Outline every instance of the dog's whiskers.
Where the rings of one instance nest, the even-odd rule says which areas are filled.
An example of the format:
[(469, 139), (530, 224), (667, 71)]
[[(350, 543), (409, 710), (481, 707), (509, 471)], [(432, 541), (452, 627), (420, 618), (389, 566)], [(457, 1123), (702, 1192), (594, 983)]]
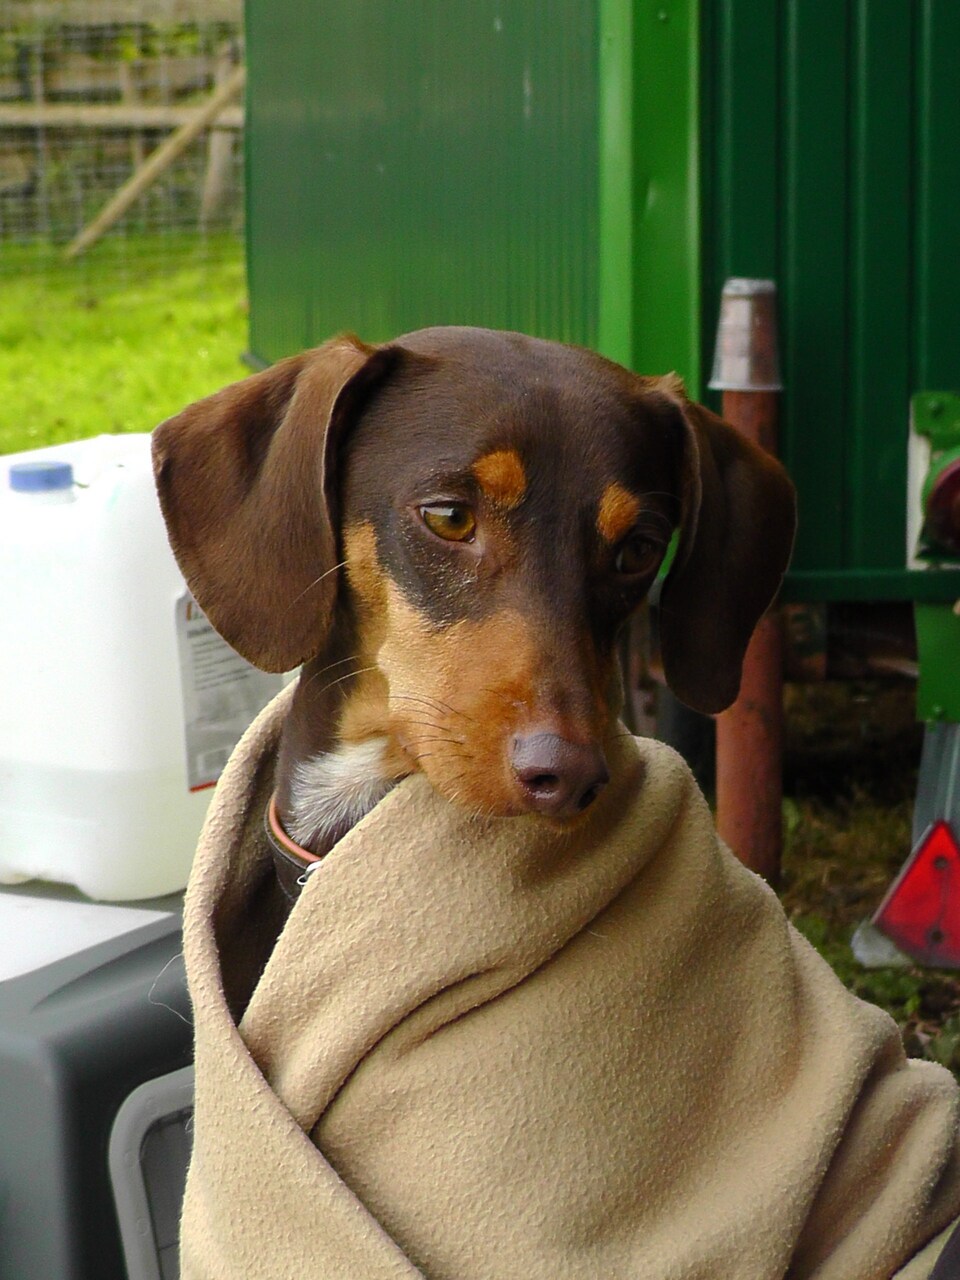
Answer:
[(667, 491), (644, 491), (637, 496), (642, 500), (646, 498), (659, 497), (664, 497), (676, 501), (677, 497), (675, 493), (671, 493)]
[(442, 734), (434, 737), (420, 737), (414, 740), (411, 745), (415, 747), (421, 743), (436, 742), (443, 742), (449, 745), (463, 745), (465, 740), (461, 738), (456, 738), (446, 734)]
[(360, 661), (361, 655), (359, 654), (348, 656), (328, 664), (321, 669), (321, 674), (349, 662)]
[(315, 588), (329, 576), (341, 569), (346, 567), (347, 561), (344, 560), (328, 569), (316, 578), (287, 605), (285, 612), (289, 612)]
[(360, 655), (352, 655), (328, 664), (312, 674), (307, 682), (307, 686), (324, 675), (338, 667), (347, 663), (360, 661)]
[[(356, 671), (350, 672), (327, 684), (315, 695), (319, 698), (324, 693), (348, 680), (368, 672), (378, 670), (376, 664), (361, 668)], [(312, 677), (310, 683), (316, 677)]]
[(388, 700), (394, 699), (420, 702), (434, 710), (444, 710), (461, 717), (473, 723), (477, 722), (466, 713), (440, 700), (422, 695), (415, 695), (407, 693), (391, 693)]
[(501, 689), (499, 689), (494, 686), (482, 686), (481, 691), (490, 693), (498, 697), (508, 705), (515, 708), (518, 706), (517, 700), (506, 693)]
[[(466, 811), (467, 814), (475, 819), (480, 819), (491, 816), (492, 810), (481, 803), (468, 803), (463, 793), (462, 788), (456, 785), (468, 776), (471, 771), (468, 767), (449, 777), (445, 777), (443, 789), (446, 798)], [(473, 756), (468, 756), (464, 759), (468, 763), (472, 762)]]
[(462, 763), (468, 763), (473, 759), (470, 754), (452, 748), (447, 751), (442, 751), (437, 749), (427, 752), (415, 752), (410, 755), (413, 760), (418, 762), (423, 759), (430, 758), (439, 758), (444, 759), (455, 758)]
[(325, 665), (311, 674), (308, 680), (302, 682), (302, 687), (305, 691), (316, 681), (321, 678), (329, 672), (340, 666), (350, 662), (358, 662), (362, 659), (360, 655), (351, 655), (347, 657)]

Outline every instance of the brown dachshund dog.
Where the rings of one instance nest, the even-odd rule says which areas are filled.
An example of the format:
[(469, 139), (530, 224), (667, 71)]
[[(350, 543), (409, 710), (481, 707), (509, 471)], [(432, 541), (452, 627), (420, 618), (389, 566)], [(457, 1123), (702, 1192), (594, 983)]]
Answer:
[(667, 681), (683, 701), (704, 712), (718, 712), (736, 698), (743, 655), (754, 626), (775, 595), (789, 559), (795, 524), (794, 489), (781, 466), (708, 411), (688, 401), (676, 377), (642, 378), (587, 350), (510, 333), (468, 328), (430, 328), (373, 348), (348, 335), (278, 364), (184, 410), (154, 432), (158, 491), (175, 553), (193, 593), (215, 627), (249, 661), (272, 672), (304, 666), (280, 746), (272, 824), (274, 839), (296, 870), (325, 852), (401, 778), (419, 769), (444, 796), (480, 814), (507, 816), (534, 811), (557, 823), (573, 823), (608, 781), (604, 745), (616, 729), (621, 694), (616, 657), (617, 634), (654, 584), (675, 528), (681, 534), (660, 598), (661, 644)]

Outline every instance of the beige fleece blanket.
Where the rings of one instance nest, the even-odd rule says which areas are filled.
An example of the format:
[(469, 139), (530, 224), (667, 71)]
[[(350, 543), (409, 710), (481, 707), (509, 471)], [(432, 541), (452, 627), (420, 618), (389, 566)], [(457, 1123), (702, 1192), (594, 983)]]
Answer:
[(786, 921), (774, 895), (718, 843), (707, 807), (679, 756), (656, 742), (621, 738), (613, 762), (613, 780), (573, 835), (554, 832), (536, 818), (478, 822), (443, 801), (420, 776), (406, 780), (346, 837), (312, 876), (278, 937), (282, 916), (261, 824), (287, 692), (262, 715), (238, 748), (218, 788), (199, 848), (185, 908), (185, 953), (196, 1024), (195, 1144), (182, 1217), (183, 1280), (383, 1280), (425, 1276), (433, 1280), (769, 1280), (925, 1278), (960, 1207), (957, 1087), (936, 1065), (905, 1061), (891, 1020), (850, 996)]

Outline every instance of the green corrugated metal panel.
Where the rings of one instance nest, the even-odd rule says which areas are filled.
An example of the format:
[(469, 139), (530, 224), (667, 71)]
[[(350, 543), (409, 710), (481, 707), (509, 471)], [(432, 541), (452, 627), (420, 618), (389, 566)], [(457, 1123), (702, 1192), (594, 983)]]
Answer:
[(509, 327), (595, 345), (598, 326), (598, 34), (593, 0), (473, 0), (467, 5), (442, 0), (256, 1), (247, 6), (249, 93), (249, 226), (253, 348), (268, 360), (347, 328), (376, 341), (428, 323), (471, 323)]
[(601, 229), (599, 349), (640, 372), (657, 373), (675, 370), (683, 376), (692, 395), (699, 395), (701, 384), (700, 353), (699, 3), (695, 0), (600, 0), (600, 134)]
[(698, 83), (697, 0), (486, 0), (454, 5), (441, 0), (252, 0), (248, 5), (248, 226), (252, 353), (266, 362), (347, 328), (375, 341), (430, 323), (469, 323), (511, 328), (595, 346), (647, 373), (678, 369), (697, 390), (699, 379), (699, 247), (696, 120)]
[(950, 387), (960, 390), (960, 327), (956, 321), (960, 304), (960, 95), (956, 84), (960, 62), (960, 5), (953, 0), (928, 1), (920, 7), (917, 56), (920, 80), (917, 105), (918, 197), (917, 242), (917, 329), (914, 355), (917, 387)]
[(905, 572), (906, 436), (910, 393), (922, 386), (960, 387), (960, 148), (960, 98), (955, 87), (960, 50), (960, 5), (954, 0), (840, 0), (828, 5), (792, 0), (715, 0), (705, 7), (704, 201), (704, 344), (712, 344), (720, 288), (727, 275), (774, 277), (780, 289), (785, 395), (781, 451), (799, 487), (801, 522), (789, 592), (800, 599), (947, 598), (956, 586), (942, 573), (925, 574), (923, 584)]

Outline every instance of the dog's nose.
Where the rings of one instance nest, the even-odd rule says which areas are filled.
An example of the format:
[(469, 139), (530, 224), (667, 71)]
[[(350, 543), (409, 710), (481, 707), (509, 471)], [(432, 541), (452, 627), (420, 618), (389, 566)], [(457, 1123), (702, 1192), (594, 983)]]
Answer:
[(515, 774), (532, 809), (547, 816), (562, 818), (574, 816), (589, 807), (609, 780), (609, 773), (604, 755), (599, 746), (572, 742), (554, 733), (539, 732), (515, 737), (512, 742), (511, 761)]

